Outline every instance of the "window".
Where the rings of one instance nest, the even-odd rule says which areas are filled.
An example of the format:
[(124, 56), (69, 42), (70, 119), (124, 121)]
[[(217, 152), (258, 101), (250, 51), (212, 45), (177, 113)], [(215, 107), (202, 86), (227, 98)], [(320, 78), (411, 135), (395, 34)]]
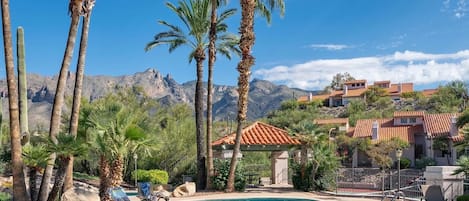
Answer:
[(416, 118), (409, 118), (409, 123), (416, 123)]
[(405, 124), (408, 123), (408, 119), (406, 118), (400, 118), (400, 122), (401, 124)]

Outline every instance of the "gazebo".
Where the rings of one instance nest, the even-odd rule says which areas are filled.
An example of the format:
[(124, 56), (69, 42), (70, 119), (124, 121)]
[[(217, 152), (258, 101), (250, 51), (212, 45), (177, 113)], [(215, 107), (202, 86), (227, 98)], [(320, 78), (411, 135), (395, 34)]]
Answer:
[[(265, 123), (259, 122), (258, 121), (242, 129), (242, 135), (240, 147), (241, 152), (248, 151), (271, 151), (271, 180), (272, 184), (288, 184), (288, 156), (289, 158), (288, 150), (298, 147), (302, 143), (297, 139), (293, 138), (284, 130)], [(213, 142), (212, 144), (214, 152), (214, 157), (224, 159), (232, 157), (236, 133), (231, 133)], [(241, 154), (236, 157), (242, 157)]]

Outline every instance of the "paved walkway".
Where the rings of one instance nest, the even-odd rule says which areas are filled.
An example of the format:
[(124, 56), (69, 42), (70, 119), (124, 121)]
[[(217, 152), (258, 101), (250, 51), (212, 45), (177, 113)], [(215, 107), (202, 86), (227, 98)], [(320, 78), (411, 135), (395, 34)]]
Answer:
[(249, 188), (244, 192), (229, 193), (217, 192), (204, 192), (198, 193), (194, 196), (183, 198), (171, 198), (171, 201), (202, 201), (214, 199), (247, 198), (261, 198), (265, 197), (278, 198), (296, 198), (311, 199), (319, 201), (363, 201), (380, 200), (378, 199), (374, 199), (358, 197), (339, 197), (327, 195), (322, 195), (315, 193), (297, 191), (292, 188), (292, 186), (286, 185), (273, 185), (271, 186), (262, 187), (256, 188)]

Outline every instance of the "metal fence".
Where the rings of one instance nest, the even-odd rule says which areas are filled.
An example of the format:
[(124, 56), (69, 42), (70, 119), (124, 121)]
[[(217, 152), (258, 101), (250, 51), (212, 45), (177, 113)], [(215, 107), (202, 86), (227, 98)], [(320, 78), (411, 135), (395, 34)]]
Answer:
[(400, 197), (404, 196), (408, 200), (421, 200), (423, 196), (420, 186), (425, 183), (423, 176), (423, 172), (418, 170), (408, 169), (401, 170), (399, 178), (398, 170), (389, 170), (383, 171), (378, 168), (342, 168), (337, 172), (336, 183), (336, 188), (334, 193), (338, 195), (379, 197), (394, 196), (398, 191), (402, 192)]

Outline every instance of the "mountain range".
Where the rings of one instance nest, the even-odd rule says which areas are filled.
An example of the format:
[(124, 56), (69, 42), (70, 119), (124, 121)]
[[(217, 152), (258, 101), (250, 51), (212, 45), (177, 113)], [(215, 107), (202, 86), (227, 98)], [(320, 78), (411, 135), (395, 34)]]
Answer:
[[(177, 103), (186, 103), (193, 106), (194, 102), (195, 81), (186, 82), (181, 84), (175, 81), (169, 74), (164, 76), (155, 69), (150, 68), (142, 72), (138, 72), (132, 75), (114, 76), (96, 75), (98, 76), (85, 76), (83, 86), (83, 97), (90, 100), (94, 100), (123, 88), (127, 88), (137, 86), (141, 87), (147, 95), (158, 100), (161, 104), (166, 105)], [(58, 76), (44, 76), (36, 74), (27, 74), (28, 94), (28, 108), (30, 129), (35, 130), (47, 130), (49, 123), (53, 100)], [(307, 91), (299, 89), (293, 89), (283, 85), (276, 85), (268, 81), (253, 79), (250, 84), (248, 111), (247, 115), (249, 120), (254, 120), (263, 117), (269, 112), (278, 108), (283, 101), (307, 94)], [(235, 86), (219, 85), (214, 85), (213, 106), (213, 114), (215, 120), (233, 120), (236, 118), (238, 93)], [(66, 96), (72, 96), (75, 79), (74, 73), (69, 73), (67, 78)], [(7, 92), (6, 80), (0, 80), (0, 93), (5, 96)], [(8, 105), (6, 100), (3, 100), (3, 113), (6, 118)], [(204, 97), (206, 97), (207, 92), (205, 87)]]

